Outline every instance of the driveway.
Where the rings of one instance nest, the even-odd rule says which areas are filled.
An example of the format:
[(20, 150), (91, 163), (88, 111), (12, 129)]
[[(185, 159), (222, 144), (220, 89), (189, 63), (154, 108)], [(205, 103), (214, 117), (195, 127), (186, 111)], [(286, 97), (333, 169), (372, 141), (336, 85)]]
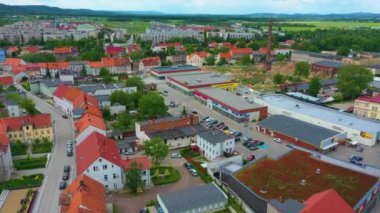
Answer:
[(136, 195), (132, 195), (127, 193), (115, 193), (107, 195), (107, 201), (115, 203), (118, 207), (120, 213), (136, 213), (145, 207), (145, 204), (151, 200), (157, 200), (157, 194), (159, 194), (171, 192), (178, 191), (198, 185), (203, 185), (204, 183), (199, 177), (195, 177), (191, 176), (185, 167), (183, 167), (184, 159), (175, 159), (167, 158), (162, 161), (162, 165), (170, 165), (176, 168), (180, 171), (181, 175), (181, 179), (176, 183), (153, 187), (145, 191), (144, 193)]

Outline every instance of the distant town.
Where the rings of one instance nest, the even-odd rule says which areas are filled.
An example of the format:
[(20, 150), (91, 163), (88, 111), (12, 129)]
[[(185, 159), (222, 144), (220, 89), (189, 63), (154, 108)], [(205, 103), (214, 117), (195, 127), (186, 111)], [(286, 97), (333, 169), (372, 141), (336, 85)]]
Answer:
[[(122, 213), (172, 213), (195, 212), (238, 213), (320, 213), (380, 213), (380, 51), (378, 21), (376, 26), (362, 27), (307, 29), (317, 25), (278, 21), (270, 19), (253, 22), (237, 20), (222, 23), (167, 19), (162, 18), (135, 20), (135, 30), (130, 29), (133, 21), (106, 21), (102, 18), (86, 17), (6, 17), (13, 22), (0, 25), (0, 212)], [(303, 30), (289, 30), (297, 27)]]

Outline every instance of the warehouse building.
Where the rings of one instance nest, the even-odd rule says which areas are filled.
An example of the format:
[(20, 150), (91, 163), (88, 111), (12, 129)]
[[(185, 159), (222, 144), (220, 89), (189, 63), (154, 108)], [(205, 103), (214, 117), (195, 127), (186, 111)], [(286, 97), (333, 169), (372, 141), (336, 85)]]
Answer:
[(184, 65), (180, 66), (166, 66), (156, 67), (151, 69), (151, 74), (155, 77), (162, 80), (168, 77), (169, 76), (174, 76), (180, 74), (185, 74), (196, 73), (200, 73), (201, 71), (202, 70), (198, 67), (189, 65)]
[(314, 150), (326, 151), (330, 149), (334, 149), (339, 143), (341, 141), (345, 139), (347, 134), (346, 132), (339, 132), (315, 125), (299, 120), (283, 115), (273, 115), (267, 119), (262, 121), (258, 123), (258, 130), (273, 137), (279, 138), (293, 144), (307, 149)]
[(214, 110), (222, 114), (235, 121), (240, 122), (256, 121), (267, 118), (267, 107), (256, 104), (245, 99), (233, 93), (227, 92), (226, 90), (219, 88), (203, 88), (195, 91), (194, 95), (197, 100), (204, 104), (209, 108)]
[(224, 89), (228, 91), (235, 91), (240, 84), (233, 79), (230, 79), (223, 75), (212, 73), (202, 73), (197, 75), (192, 74), (175, 76), (167, 78), (167, 84), (172, 87), (188, 95), (192, 95), (195, 90), (203, 88), (220, 88)]
[(274, 115), (279, 114), (288, 116), (305, 122), (337, 131), (347, 133), (347, 138), (364, 145), (372, 146), (380, 142), (380, 122), (359, 117), (343, 112), (318, 105), (307, 103), (284, 95), (276, 94), (268, 94), (260, 96), (254, 100), (257, 103), (263, 105), (268, 106), (268, 113)]

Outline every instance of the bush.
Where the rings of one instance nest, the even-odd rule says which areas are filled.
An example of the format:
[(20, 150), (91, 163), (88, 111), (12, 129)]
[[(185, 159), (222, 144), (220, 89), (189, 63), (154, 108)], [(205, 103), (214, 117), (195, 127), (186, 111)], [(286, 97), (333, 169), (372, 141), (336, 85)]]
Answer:
[(189, 157), (196, 157), (200, 156), (200, 153), (198, 152), (194, 152), (188, 147), (186, 147), (186, 148), (180, 151), (180, 154), (184, 157), (188, 156)]
[(47, 160), (47, 156), (43, 156), (43, 157), (34, 158), (30, 158), (24, 159), (14, 160), (14, 165), (17, 170), (23, 170), (40, 168), (44, 168), (46, 164)]
[(10, 190), (21, 189), (25, 188), (38, 187), (42, 184), (43, 176), (43, 174), (34, 174), (36, 175), (23, 176), (19, 178), (10, 180), (6, 182), (4, 182), (0, 184), (0, 188), (1, 190), (5, 189)]
[[(162, 185), (177, 182), (181, 177), (180, 172), (176, 169), (172, 167), (158, 167), (151, 169), (151, 173), (153, 173), (152, 180), (153, 184), (157, 186), (158, 185)], [(166, 171), (170, 172), (168, 176)], [(157, 178), (157, 170), (159, 175)]]
[(47, 153), (51, 152), (52, 148), (52, 143), (50, 142), (37, 143), (37, 141), (35, 141), (35, 142), (32, 146), (32, 153)]
[(27, 151), (27, 145), (18, 140), (19, 141), (13, 142), (11, 144), (12, 157), (13, 156), (26, 155)]

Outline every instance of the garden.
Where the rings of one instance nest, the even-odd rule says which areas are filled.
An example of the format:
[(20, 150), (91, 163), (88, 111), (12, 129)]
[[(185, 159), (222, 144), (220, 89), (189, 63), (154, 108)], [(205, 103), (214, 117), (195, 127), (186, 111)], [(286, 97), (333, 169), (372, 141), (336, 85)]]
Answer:
[(152, 181), (155, 186), (167, 184), (177, 182), (181, 177), (181, 176), (180, 172), (176, 169), (172, 167), (156, 167), (151, 169), (152, 179)]
[(11, 146), (12, 156), (15, 156), (26, 155), (28, 146), (20, 141), (20, 140), (15, 141), (17, 142), (11, 142)]
[(32, 152), (33, 154), (42, 153), (50, 153), (52, 149), (53, 143), (49, 141), (45, 138), (44, 138), (41, 143), (40, 139), (37, 138), (32, 145)]
[(32, 169), (43, 168), (46, 166), (47, 160), (47, 156), (32, 158), (29, 156), (25, 159), (21, 159), (15, 160), (13, 161), (14, 165), (14, 167), (18, 170), (25, 170)]
[(43, 174), (35, 174), (33, 175), (26, 176), (18, 177), (20, 178), (10, 180), (6, 182), (0, 183), (0, 188), (1, 192), (3, 189), (11, 190), (20, 189), (26, 188), (39, 187), (42, 183), (44, 176)]

